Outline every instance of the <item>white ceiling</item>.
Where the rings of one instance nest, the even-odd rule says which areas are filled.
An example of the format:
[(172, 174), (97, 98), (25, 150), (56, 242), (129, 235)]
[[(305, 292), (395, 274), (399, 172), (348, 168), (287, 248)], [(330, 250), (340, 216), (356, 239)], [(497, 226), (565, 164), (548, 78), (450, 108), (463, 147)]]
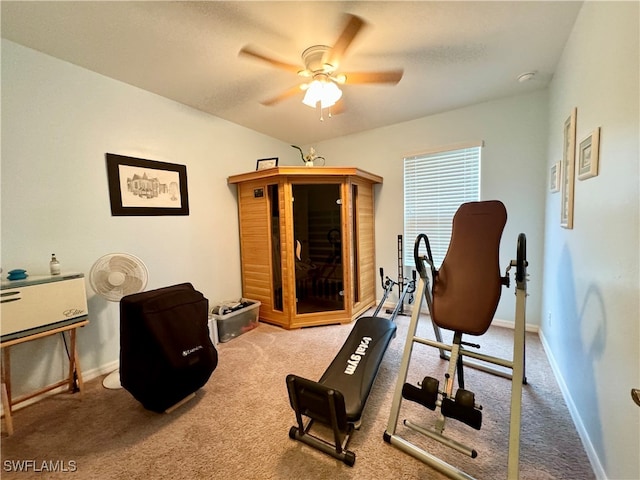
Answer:
[[(1, 33), (4, 38), (282, 140), (302, 145), (421, 117), (504, 96), (514, 95), (545, 87), (552, 76), (582, 2), (538, 1), (439, 2), (423, 1), (367, 1), (281, 2), (215, 1), (195, 2), (1, 1)], [(252, 45), (282, 61), (302, 65), (300, 55), (305, 48), (317, 44), (332, 45), (342, 30), (345, 11), (362, 17), (368, 24), (355, 39), (342, 62), (341, 71), (372, 71), (403, 68), (404, 76), (397, 85), (343, 85), (345, 111), (321, 122), (317, 112), (301, 103), (302, 94), (270, 107), (259, 103), (301, 82), (295, 74), (237, 54), (244, 45)], [(537, 76), (524, 84), (517, 81), (518, 74), (536, 70)]]

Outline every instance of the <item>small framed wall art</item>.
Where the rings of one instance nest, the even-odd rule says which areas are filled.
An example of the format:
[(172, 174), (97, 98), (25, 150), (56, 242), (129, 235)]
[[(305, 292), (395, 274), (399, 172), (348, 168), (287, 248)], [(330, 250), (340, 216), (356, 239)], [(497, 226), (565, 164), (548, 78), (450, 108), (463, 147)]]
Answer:
[(598, 175), (599, 161), (599, 151), (600, 127), (598, 127), (585, 139), (580, 143), (578, 151), (578, 180), (584, 180)]
[(113, 216), (145, 216), (168, 215), (189, 215), (186, 166), (107, 153), (106, 158), (111, 211)]
[(278, 157), (274, 157), (272, 158), (258, 159), (257, 161), (256, 170), (262, 170), (275, 167), (278, 165)]
[(550, 167), (549, 188), (551, 193), (555, 193), (559, 192), (560, 188), (561, 174), (561, 161), (559, 161), (554, 164)]

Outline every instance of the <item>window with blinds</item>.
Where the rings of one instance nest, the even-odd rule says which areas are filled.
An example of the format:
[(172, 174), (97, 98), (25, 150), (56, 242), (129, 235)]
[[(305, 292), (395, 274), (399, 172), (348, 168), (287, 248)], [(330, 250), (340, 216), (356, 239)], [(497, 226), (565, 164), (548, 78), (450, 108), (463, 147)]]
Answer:
[(451, 236), (451, 227), (453, 216), (462, 203), (479, 200), (480, 190), (480, 164), (482, 144), (473, 144), (465, 147), (416, 155), (404, 158), (404, 237), (406, 246), (404, 250), (404, 263), (408, 266), (414, 266), (414, 243), (417, 236), (422, 233), (428, 236), (436, 268), (440, 265), (447, 251)]

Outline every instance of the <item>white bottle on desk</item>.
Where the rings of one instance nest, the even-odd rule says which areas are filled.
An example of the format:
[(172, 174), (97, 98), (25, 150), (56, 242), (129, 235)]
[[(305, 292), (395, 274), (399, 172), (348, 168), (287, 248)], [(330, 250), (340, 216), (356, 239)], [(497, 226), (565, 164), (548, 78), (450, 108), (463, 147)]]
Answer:
[(60, 264), (55, 255), (56, 254), (52, 254), (51, 260), (49, 266), (50, 264), (50, 271), (51, 275), (59, 275), (61, 270), (60, 269)]

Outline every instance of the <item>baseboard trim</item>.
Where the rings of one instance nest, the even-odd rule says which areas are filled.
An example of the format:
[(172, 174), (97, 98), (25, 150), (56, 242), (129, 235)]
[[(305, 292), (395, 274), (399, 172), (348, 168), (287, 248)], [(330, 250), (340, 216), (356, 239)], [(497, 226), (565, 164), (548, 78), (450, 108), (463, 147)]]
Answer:
[(607, 480), (607, 475), (603, 468), (596, 451), (592, 443), (572, 398), (548, 343), (544, 335), (544, 331), (540, 330), (538, 334), (546, 356), (548, 360), (555, 378), (559, 385), (560, 390), (570, 413), (573, 422), (584, 447), (595, 475), (598, 480)]
[[(68, 392), (68, 386), (64, 385), (61, 386), (30, 398), (13, 406), (12, 411), (17, 411), (53, 395)], [(119, 368), (119, 359), (97, 368), (82, 372), (83, 381), (86, 382), (90, 381), (98, 377), (109, 373)], [(0, 408), (0, 414), (4, 414), (3, 410)]]

